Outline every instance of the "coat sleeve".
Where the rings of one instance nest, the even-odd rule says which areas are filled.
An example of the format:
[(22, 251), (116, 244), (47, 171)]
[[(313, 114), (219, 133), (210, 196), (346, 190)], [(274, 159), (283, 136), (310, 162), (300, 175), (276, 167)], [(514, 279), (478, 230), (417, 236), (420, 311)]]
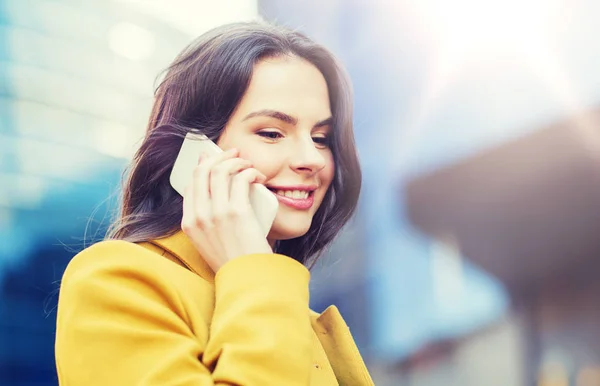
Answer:
[(305, 267), (290, 258), (276, 254), (242, 256), (224, 265), (216, 275), (214, 295), (207, 284), (207, 293), (193, 298), (216, 302), (212, 320), (207, 320), (204, 332), (192, 331), (178, 288), (165, 270), (161, 257), (133, 244), (113, 240), (93, 247), (75, 257), (64, 274), (59, 298), (55, 352), (59, 381), (62, 386), (151, 385), (305, 385), (309, 383), (311, 364), (311, 329), (308, 307), (308, 288), (309, 274)]

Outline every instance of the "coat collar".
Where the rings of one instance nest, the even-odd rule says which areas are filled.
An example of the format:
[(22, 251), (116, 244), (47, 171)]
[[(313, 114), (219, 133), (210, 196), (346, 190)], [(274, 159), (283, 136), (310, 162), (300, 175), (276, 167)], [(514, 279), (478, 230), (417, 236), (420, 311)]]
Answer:
[[(374, 385), (347, 326), (336, 306), (330, 306), (322, 314), (310, 311), (311, 323), (324, 349), (340, 385), (347, 385), (370, 386)], [(209, 282), (214, 282), (214, 272), (199, 254), (190, 240), (181, 230), (180, 231), (171, 236), (151, 241), (151, 243), (169, 253), (172, 258), (180, 262), (188, 268)]]
[(160, 239), (152, 240), (151, 243), (161, 248), (170, 254), (189, 269), (211, 283), (214, 282), (215, 273), (200, 255), (191, 241), (183, 231), (178, 231), (178, 232), (170, 236)]

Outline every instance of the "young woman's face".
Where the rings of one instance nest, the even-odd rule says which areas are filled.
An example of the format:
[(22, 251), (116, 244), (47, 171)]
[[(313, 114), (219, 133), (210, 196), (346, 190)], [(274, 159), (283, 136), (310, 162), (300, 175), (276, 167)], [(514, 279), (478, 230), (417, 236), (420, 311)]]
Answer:
[(328, 136), (331, 130), (331, 112), (327, 84), (321, 72), (307, 61), (294, 57), (267, 58), (255, 65), (250, 85), (229, 121), (217, 144), (224, 149), (236, 148), (240, 150), (240, 156), (252, 162), (255, 167), (267, 177), (266, 185), (279, 199), (279, 209), (269, 236), (270, 241), (290, 239), (302, 236), (308, 231), (315, 213), (321, 204), (334, 176), (334, 159), (328, 144)]

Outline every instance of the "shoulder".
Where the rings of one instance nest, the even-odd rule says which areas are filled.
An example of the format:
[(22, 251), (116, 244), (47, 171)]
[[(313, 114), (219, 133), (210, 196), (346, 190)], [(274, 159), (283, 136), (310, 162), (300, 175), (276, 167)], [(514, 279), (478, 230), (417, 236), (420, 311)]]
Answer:
[(75, 309), (74, 305), (87, 307), (94, 305), (99, 308), (110, 310), (115, 313), (117, 309), (133, 311), (134, 306), (140, 308), (146, 307), (145, 312), (161, 309), (174, 311), (182, 316), (187, 315), (190, 308), (201, 306), (199, 310), (205, 313), (210, 312), (213, 303), (214, 289), (211, 285), (197, 275), (167, 259), (159, 253), (137, 244), (119, 240), (100, 242), (83, 250), (72, 259), (64, 273), (60, 284), (59, 305), (68, 303), (70, 308)]
[(203, 337), (207, 336), (206, 328), (208, 317), (212, 309), (213, 290), (198, 277), (164, 257), (159, 253), (134, 243), (110, 240), (98, 243), (83, 250), (72, 259), (63, 275), (58, 300), (57, 327), (57, 340), (66, 341), (74, 331), (86, 331), (91, 326), (97, 326), (100, 319), (106, 334), (122, 332), (122, 326), (127, 325), (130, 329), (157, 328), (169, 328), (183, 333), (193, 326), (196, 334)]
[(70, 286), (78, 286), (96, 283), (103, 285), (110, 282), (111, 286), (128, 286), (132, 284), (150, 286), (164, 291), (170, 288), (177, 290), (180, 284), (191, 285), (200, 280), (196, 275), (166, 258), (156, 251), (147, 248), (141, 245), (121, 240), (109, 240), (97, 243), (85, 249), (76, 255), (69, 263), (62, 277), (61, 292)]
[(79, 261), (83, 261), (97, 257), (111, 258), (119, 255), (125, 257), (125, 258), (130, 257), (134, 259), (142, 256), (157, 255), (157, 254), (150, 251), (138, 244), (121, 240), (106, 240), (104, 241), (98, 242), (88, 247), (77, 254), (72, 261), (74, 263)]
[(151, 270), (156, 266), (160, 266), (165, 265), (169, 262), (161, 256), (137, 244), (119, 240), (100, 241), (78, 253), (69, 263), (66, 269), (63, 277), (69, 277), (78, 273), (84, 274), (100, 270), (111, 269), (140, 270)]
[(102, 285), (107, 282), (113, 281), (121, 286), (132, 281), (138, 281), (143, 278), (143, 281), (153, 280), (160, 280), (159, 270), (161, 256), (151, 252), (136, 244), (119, 240), (111, 240), (97, 243), (85, 249), (72, 258), (63, 274), (61, 284), (61, 293), (67, 291), (71, 288), (77, 288)]

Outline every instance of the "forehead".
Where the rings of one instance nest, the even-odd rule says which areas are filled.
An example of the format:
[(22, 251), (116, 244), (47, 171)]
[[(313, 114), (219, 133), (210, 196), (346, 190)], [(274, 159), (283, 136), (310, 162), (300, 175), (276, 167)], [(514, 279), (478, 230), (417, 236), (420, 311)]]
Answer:
[(238, 107), (239, 113), (249, 113), (256, 110), (265, 109), (270, 109), (282, 112), (296, 117), (301, 120), (306, 119), (323, 120), (331, 115), (328, 87), (325, 79), (321, 72), (311, 63), (303, 59), (295, 57), (278, 57), (264, 59), (255, 64), (252, 77), (249, 86)]

